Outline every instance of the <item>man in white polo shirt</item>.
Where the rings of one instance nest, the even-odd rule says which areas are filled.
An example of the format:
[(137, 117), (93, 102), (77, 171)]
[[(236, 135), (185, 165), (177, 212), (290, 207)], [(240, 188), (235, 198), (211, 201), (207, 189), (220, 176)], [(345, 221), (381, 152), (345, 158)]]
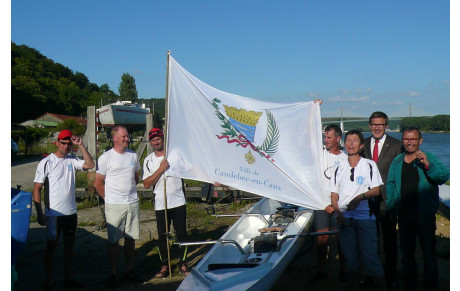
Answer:
[(126, 272), (125, 278), (129, 281), (134, 282), (142, 282), (133, 271), (135, 244), (135, 239), (139, 238), (140, 219), (139, 208), (139, 200), (136, 189), (136, 185), (139, 181), (138, 172), (140, 168), (139, 162), (136, 153), (128, 149), (129, 139), (128, 131), (125, 127), (118, 125), (113, 128), (112, 133), (114, 147), (99, 157), (94, 185), (98, 193), (105, 201), (105, 210), (108, 238), (108, 246), (107, 250), (109, 259), (111, 266), (111, 274), (108, 279), (108, 283), (109, 287), (119, 287), (119, 282), (117, 270), (118, 254), (118, 243), (120, 239), (124, 237), (124, 250), (127, 274)]
[[(166, 262), (168, 258), (167, 249), (165, 212), (164, 189), (164, 173), (169, 167), (169, 162), (164, 157), (164, 134), (162, 130), (158, 128), (153, 128), (149, 133), (149, 140), (154, 152), (145, 158), (143, 170), (143, 183), (145, 188), (148, 189), (154, 185), (155, 203), (155, 210), (159, 240), (160, 259), (162, 263), (161, 270), (154, 276), (157, 278), (163, 278), (167, 276), (169, 271)], [(167, 177), (166, 182), (166, 189), (168, 226), (168, 230), (172, 220), (176, 234), (176, 238), (179, 243), (185, 241), (186, 235), (186, 202), (181, 178)], [(185, 261), (186, 257), (186, 248), (180, 250), (177, 256), (180, 263), (179, 272), (186, 276), (190, 272)], [(169, 153), (168, 158), (174, 161), (176, 157), (173, 153)]]
[[(73, 248), (77, 224), (77, 210), (75, 196), (75, 174), (76, 170), (86, 170), (95, 167), (94, 162), (87, 150), (82, 143), (81, 138), (73, 135), (70, 130), (62, 130), (59, 134), (56, 144), (57, 148), (56, 152), (52, 153), (41, 161), (38, 166), (34, 180), (33, 198), (37, 213), (37, 221), (42, 226), (46, 225), (47, 239), (47, 243), (45, 256), (46, 289), (53, 289), (52, 273), (53, 269), (53, 256), (57, 246), (59, 237), (62, 231), (63, 236), (64, 246), (63, 252), (65, 277), (64, 286), (81, 288), (83, 285), (73, 279), (71, 270), (73, 257)], [(83, 161), (73, 156), (67, 156), (72, 149), (72, 145), (77, 145), (81, 151), (83, 156)], [(45, 191), (45, 213), (43, 213), (41, 205), (41, 190), (44, 185)]]

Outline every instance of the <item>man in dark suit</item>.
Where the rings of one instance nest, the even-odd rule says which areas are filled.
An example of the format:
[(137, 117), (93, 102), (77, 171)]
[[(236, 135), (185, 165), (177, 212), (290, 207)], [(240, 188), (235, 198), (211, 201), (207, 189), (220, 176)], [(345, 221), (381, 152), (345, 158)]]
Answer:
[[(365, 139), (364, 144), (363, 156), (376, 162), (383, 182), (386, 183), (390, 166), (395, 157), (404, 151), (404, 147), (400, 141), (385, 134), (388, 124), (388, 116), (382, 112), (378, 111), (371, 114), (369, 120), (369, 124), (372, 134), (369, 138)], [(397, 253), (397, 242), (396, 219), (391, 215), (386, 213), (385, 209), (386, 193), (385, 185), (380, 186), (380, 192), (382, 196), (382, 200), (380, 203), (380, 213), (377, 217), (377, 230), (380, 224), (382, 230), (385, 259), (384, 267), (388, 290), (394, 290), (395, 288)]]

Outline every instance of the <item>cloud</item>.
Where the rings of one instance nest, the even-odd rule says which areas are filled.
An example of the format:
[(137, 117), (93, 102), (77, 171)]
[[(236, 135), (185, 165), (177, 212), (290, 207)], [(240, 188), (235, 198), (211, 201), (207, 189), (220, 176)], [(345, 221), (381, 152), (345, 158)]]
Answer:
[(354, 96), (344, 97), (340, 96), (336, 96), (336, 97), (329, 98), (328, 101), (335, 102), (363, 102), (371, 100), (369, 96), (364, 96), (358, 97)]
[(307, 96), (311, 98), (317, 98), (319, 95), (317, 93), (311, 92), (306, 94), (308, 95)]
[(395, 101), (391, 101), (390, 104), (391, 105), (405, 105), (405, 103), (399, 100), (393, 100)]
[(410, 92), (406, 92), (405, 95), (412, 97), (415, 97), (420, 95), (420, 93), (418, 92), (412, 91), (408, 91)]
[(368, 92), (372, 92), (372, 89), (370, 88), (361, 89), (363, 88), (357, 88), (359, 89), (348, 90), (350, 89), (341, 89), (340, 88), (339, 93), (344, 94), (349, 94), (354, 92), (357, 93)]
[(144, 72), (140, 70), (133, 70), (132, 73), (135, 74), (141, 74)]

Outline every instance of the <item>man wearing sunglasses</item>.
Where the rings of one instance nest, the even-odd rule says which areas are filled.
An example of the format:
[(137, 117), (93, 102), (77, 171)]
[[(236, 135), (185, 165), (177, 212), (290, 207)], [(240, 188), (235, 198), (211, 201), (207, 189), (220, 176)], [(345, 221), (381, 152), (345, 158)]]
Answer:
[[(388, 127), (388, 116), (382, 112), (378, 111), (372, 113), (369, 119), (369, 127), (373, 135), (365, 139), (364, 144), (364, 149), (361, 156), (372, 160), (376, 163), (383, 182), (386, 183), (391, 163), (395, 157), (404, 151), (402, 143), (398, 140), (384, 133)], [(385, 204), (386, 196), (385, 185), (381, 185), (380, 190), (381, 196), (378, 197), (377, 204), (379, 200), (381, 204), (376, 206), (376, 220), (378, 233), (381, 226), (383, 241), (383, 245), (385, 257), (385, 265), (384, 263), (385, 276), (388, 290), (395, 290), (396, 286), (397, 242), (396, 219), (385, 211)]]
[(433, 154), (419, 150), (423, 140), (421, 132), (417, 128), (409, 127), (404, 130), (402, 138), (405, 149), (405, 153), (398, 155), (393, 161), (390, 167), (386, 188), (387, 197), (386, 206), (387, 211), (398, 217), (399, 234), (404, 274), (405, 290), (416, 290), (417, 274), (417, 268), (415, 259), (416, 237), (419, 237), (424, 260), (424, 268), (425, 290), (438, 290), (438, 271), (436, 249), (436, 215), (439, 205), (439, 190), (438, 185), (444, 184), (450, 178), (450, 171)]
[[(64, 287), (80, 288), (84, 286), (72, 278), (72, 272), (73, 248), (77, 224), (77, 211), (75, 195), (75, 172), (78, 170), (88, 170), (95, 166), (94, 161), (83, 144), (81, 138), (73, 135), (70, 130), (62, 130), (59, 134), (56, 144), (57, 148), (56, 152), (52, 153), (41, 161), (38, 165), (34, 181), (33, 198), (37, 213), (37, 220), (40, 225), (46, 226), (47, 242), (45, 257), (46, 289), (52, 289), (53, 285), (52, 275), (53, 269), (53, 258), (54, 252), (57, 247), (60, 234), (62, 233), (64, 245), (63, 251), (65, 276), (64, 281)], [(78, 146), (83, 156), (83, 160), (68, 155), (74, 145)], [(45, 205), (45, 213), (43, 213), (41, 205), (41, 190), (44, 185), (45, 191), (44, 199)]]

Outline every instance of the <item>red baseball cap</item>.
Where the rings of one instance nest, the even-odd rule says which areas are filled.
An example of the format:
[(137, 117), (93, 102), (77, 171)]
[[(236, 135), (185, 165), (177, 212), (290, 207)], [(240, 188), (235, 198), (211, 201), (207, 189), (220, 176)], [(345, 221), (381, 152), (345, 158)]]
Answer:
[(60, 140), (72, 137), (72, 135), (73, 135), (71, 131), (66, 129), (67, 130), (63, 130), (59, 133), (58, 137), (58, 140)]
[(163, 131), (159, 128), (154, 128), (150, 130), (149, 135), (149, 140), (153, 139), (154, 137), (159, 136), (163, 137), (164, 135)]

